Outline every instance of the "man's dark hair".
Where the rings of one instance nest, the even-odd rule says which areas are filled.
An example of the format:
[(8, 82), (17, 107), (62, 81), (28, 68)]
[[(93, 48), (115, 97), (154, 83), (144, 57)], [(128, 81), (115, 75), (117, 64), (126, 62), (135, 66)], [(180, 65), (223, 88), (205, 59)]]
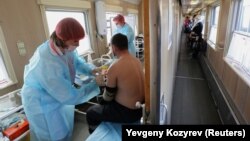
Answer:
[(117, 34), (116, 34), (112, 37), (111, 41), (111, 45), (113, 45), (120, 49), (120, 50), (124, 50), (128, 49), (128, 41), (127, 36), (124, 35), (120, 33)]

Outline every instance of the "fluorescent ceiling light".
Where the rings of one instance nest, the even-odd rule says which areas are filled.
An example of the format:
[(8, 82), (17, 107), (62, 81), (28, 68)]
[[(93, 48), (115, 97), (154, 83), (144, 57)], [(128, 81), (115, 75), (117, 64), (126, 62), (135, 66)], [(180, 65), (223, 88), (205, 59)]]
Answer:
[(197, 0), (192, 0), (190, 3), (190, 5), (196, 5), (200, 2)]

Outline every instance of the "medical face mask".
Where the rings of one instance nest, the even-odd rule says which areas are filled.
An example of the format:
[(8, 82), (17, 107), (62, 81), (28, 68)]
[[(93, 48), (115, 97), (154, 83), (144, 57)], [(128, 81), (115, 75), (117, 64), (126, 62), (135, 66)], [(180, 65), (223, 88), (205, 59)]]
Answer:
[(121, 25), (117, 25), (115, 26), (119, 29), (123, 27)]
[(69, 52), (71, 52), (75, 50), (78, 46), (74, 46), (70, 45), (72, 46), (67, 47), (66, 51)]

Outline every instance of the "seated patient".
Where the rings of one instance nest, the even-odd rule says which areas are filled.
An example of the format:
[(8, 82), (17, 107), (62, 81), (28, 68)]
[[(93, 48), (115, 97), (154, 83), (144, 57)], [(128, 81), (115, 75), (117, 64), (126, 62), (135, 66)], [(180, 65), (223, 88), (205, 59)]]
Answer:
[[(118, 33), (112, 37), (111, 42), (113, 54), (118, 58), (109, 68), (106, 75), (107, 79), (103, 96), (104, 100), (109, 101), (102, 105), (95, 105), (89, 108), (86, 116), (89, 127), (89, 132), (92, 133), (99, 124), (103, 121), (113, 122), (120, 123), (133, 123), (140, 120), (142, 116), (142, 109), (138, 109), (135, 105), (137, 101), (144, 102), (144, 75), (142, 66), (140, 61), (128, 52), (128, 41), (126, 36), (122, 34)], [(101, 83), (98, 84), (101, 85)]]

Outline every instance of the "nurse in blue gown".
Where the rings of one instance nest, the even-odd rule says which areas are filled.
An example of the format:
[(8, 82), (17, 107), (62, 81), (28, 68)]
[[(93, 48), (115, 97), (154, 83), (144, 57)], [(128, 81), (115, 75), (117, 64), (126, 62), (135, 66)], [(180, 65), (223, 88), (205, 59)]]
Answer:
[(126, 36), (127, 36), (128, 42), (128, 49), (129, 53), (135, 57), (136, 57), (136, 50), (134, 44), (134, 32), (130, 25), (129, 24), (125, 22), (125, 19), (123, 15), (119, 14), (113, 19), (113, 20), (117, 28), (115, 29), (114, 34), (114, 35), (118, 33), (120, 33)]
[(99, 88), (95, 80), (76, 88), (74, 82), (76, 73), (92, 77), (92, 75), (95, 70), (95, 66), (87, 63), (83, 59), (79, 57), (75, 49), (79, 46), (79, 40), (83, 39), (85, 34), (82, 26), (74, 18), (63, 18), (57, 25), (55, 30), (49, 40), (40, 45), (36, 50), (34, 54), (29, 61), (29, 64), (25, 66), (24, 75), (24, 84), (21, 91), (23, 104), (25, 113), (29, 122), (31, 137), (31, 141), (71, 141), (74, 119), (74, 108), (76, 104), (79, 104), (87, 101), (100, 93)]

